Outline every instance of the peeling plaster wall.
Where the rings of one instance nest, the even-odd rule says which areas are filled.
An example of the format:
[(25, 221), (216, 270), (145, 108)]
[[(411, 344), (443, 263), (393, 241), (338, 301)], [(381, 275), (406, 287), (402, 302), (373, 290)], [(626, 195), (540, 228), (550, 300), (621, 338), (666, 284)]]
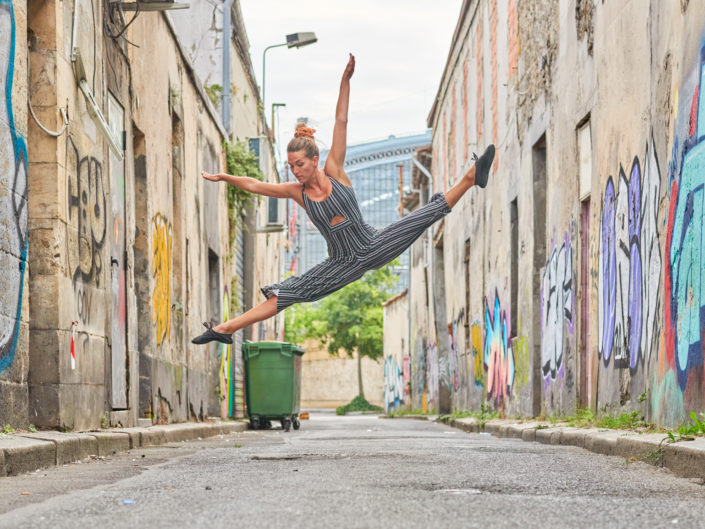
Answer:
[(199, 323), (213, 314), (220, 320), (223, 297), (219, 287), (230, 283), (230, 272), (223, 258), (229, 250), (225, 189), (215, 185), (207, 191), (199, 171), (221, 171), (223, 131), (182, 53), (167, 19), (161, 13), (141, 13), (125, 34), (135, 48), (92, 29), (103, 28), (104, 8), (79, 0), (76, 40), (84, 65), (88, 86), (112, 132), (125, 151), (122, 160), (110, 150), (77, 85), (71, 63), (73, 4), (45, 2), (30, 6), (28, 30), (31, 102), (39, 120), (55, 132), (62, 128), (61, 108), (68, 107), (71, 124), (57, 137), (49, 136), (30, 120), (28, 142), (31, 146), (29, 162), (29, 372), (28, 376), (29, 408), (24, 417), (38, 426), (73, 429), (97, 428), (105, 421), (129, 427), (145, 415), (160, 423), (206, 418), (210, 406), (218, 407), (217, 380), (208, 370), (220, 361), (220, 351), (192, 346), (189, 338), (201, 332)]
[(26, 2), (5, 0), (0, 3), (0, 234), (0, 327), (0, 414), (0, 424), (15, 424), (26, 427), (27, 421), (28, 393), (27, 380), (29, 363), (28, 350), (27, 259), (28, 226), (27, 183), (28, 162), (27, 157), (27, 111), (24, 103), (27, 97), (27, 87)]
[(145, 17), (136, 21), (133, 36), (141, 41), (172, 42), (171, 47), (156, 53), (148, 47), (135, 50), (133, 70), (135, 91), (140, 94), (140, 103), (133, 116), (135, 128), (144, 135), (146, 156), (146, 211), (139, 212), (138, 232), (143, 229), (150, 272), (135, 279), (142, 284), (138, 303), (141, 311), (139, 324), (147, 327), (144, 342), (140, 347), (140, 376), (145, 385), (140, 392), (140, 413), (152, 415), (157, 423), (202, 419), (220, 413), (222, 402), (219, 374), (223, 352), (217, 343), (195, 347), (189, 339), (203, 331), (202, 320), (221, 321), (233, 272), (228, 259), (229, 235), (225, 187), (200, 178), (200, 171), (217, 172), (224, 170), (222, 148), (223, 134), (207, 111), (200, 89), (193, 81), (186, 65), (181, 59), (164, 16), (159, 15), (155, 21)]
[(408, 290), (384, 303), (383, 315), (384, 335), (384, 356), (383, 360), (384, 366), (384, 407), (387, 412), (397, 409), (410, 409), (410, 398), (408, 382), (410, 381), (410, 368), (408, 314)]
[[(442, 247), (445, 293), (425, 305), (410, 295), (411, 330), (430, 327), (424, 318), (444, 307), (451, 354), (458, 357), (459, 384), (450, 384), (453, 409), (477, 409), (486, 402), (511, 414), (571, 413), (583, 405), (613, 413), (640, 411), (661, 425), (672, 426), (705, 409), (705, 368), (702, 336), (705, 328), (705, 260), (702, 256), (704, 219), (702, 141), (704, 126), (705, 2), (619, 2), (481, 0), (465, 2), (429, 122), (433, 129), (433, 191), (446, 191), (469, 164), (467, 151), (482, 151), (489, 142), (497, 144), (497, 156), (488, 188), (469, 191), (447, 218), (432, 229), (436, 249)], [(411, 275), (419, 280), (422, 267), (412, 262)], [(477, 348), (482, 348), (482, 363), (471, 364)], [(412, 346), (412, 365), (422, 357)]]

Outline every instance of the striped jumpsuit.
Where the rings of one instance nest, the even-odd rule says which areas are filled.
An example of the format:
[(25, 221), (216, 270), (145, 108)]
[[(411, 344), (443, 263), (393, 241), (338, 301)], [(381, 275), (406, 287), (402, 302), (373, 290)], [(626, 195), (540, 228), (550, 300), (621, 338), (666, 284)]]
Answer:
[[(302, 196), (306, 211), (310, 219), (327, 241), (329, 257), (300, 276), (291, 276), (280, 283), (260, 288), (266, 298), (277, 295), (277, 313), (295, 303), (316, 301), (361, 278), (366, 271), (380, 268), (398, 256), (407, 248), (429, 227), (451, 211), (442, 192), (434, 194), (426, 205), (380, 230), (374, 229), (363, 220), (353, 189), (328, 176), (332, 183), (332, 191), (324, 201), (310, 200), (302, 188)], [(334, 225), (329, 224), (336, 215), (344, 217), (344, 221)]]

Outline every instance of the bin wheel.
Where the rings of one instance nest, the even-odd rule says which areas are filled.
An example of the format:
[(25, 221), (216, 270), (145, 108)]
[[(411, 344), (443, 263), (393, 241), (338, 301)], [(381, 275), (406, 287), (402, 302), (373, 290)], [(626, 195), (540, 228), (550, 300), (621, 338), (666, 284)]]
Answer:
[(292, 422), (294, 430), (298, 430), (300, 427), (300, 421), (298, 418), (294, 418)]
[(269, 419), (265, 419), (263, 422), (262, 428), (265, 429), (270, 429), (272, 428), (272, 424), (270, 420)]
[(283, 429), (287, 432), (289, 432), (291, 427), (291, 420), (287, 418), (283, 418), (280, 422), (281, 422), (282, 428)]
[(251, 417), (250, 419), (250, 423), (251, 429), (257, 430), (260, 429), (261, 425), (260, 420), (258, 417)]

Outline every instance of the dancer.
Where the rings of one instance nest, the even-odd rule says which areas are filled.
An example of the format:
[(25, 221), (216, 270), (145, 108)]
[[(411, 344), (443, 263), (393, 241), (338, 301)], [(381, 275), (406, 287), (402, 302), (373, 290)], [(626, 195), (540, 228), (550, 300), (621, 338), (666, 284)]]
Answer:
[(278, 184), (262, 182), (252, 178), (220, 174), (213, 175), (203, 172), (201, 176), (210, 181), (223, 181), (247, 191), (265, 196), (294, 200), (306, 210), (308, 216), (327, 241), (329, 257), (321, 263), (300, 276), (292, 276), (280, 283), (260, 288), (267, 300), (237, 317), (216, 326), (205, 323), (206, 331), (192, 340), (196, 345), (215, 341), (230, 344), (235, 331), (273, 316), (292, 304), (319, 300), (363, 276), (366, 271), (380, 268), (398, 256), (416, 240), (426, 229), (449, 213), (466, 191), (475, 185), (485, 188), (494, 156), (495, 148), (491, 144), (479, 158), (474, 154), (475, 164), (449, 191), (434, 194), (427, 204), (383, 229), (377, 231), (363, 221), (350, 180), (344, 170), (350, 81), (355, 69), (355, 57), (351, 54), (342, 77), (336, 111), (332, 145), (323, 169), (318, 168), (319, 152), (314, 139), (315, 130), (300, 123), (287, 148), (289, 166), (297, 181)]

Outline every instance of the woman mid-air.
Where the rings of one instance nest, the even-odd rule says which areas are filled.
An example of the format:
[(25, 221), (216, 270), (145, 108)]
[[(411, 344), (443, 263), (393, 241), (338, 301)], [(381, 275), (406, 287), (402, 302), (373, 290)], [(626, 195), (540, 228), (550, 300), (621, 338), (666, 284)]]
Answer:
[(231, 344), (234, 331), (271, 317), (294, 303), (316, 301), (362, 277), (366, 271), (380, 268), (398, 256), (416, 240), (427, 228), (450, 212), (466, 191), (474, 185), (485, 187), (494, 157), (495, 148), (491, 144), (480, 157), (475, 156), (475, 165), (447, 192), (434, 194), (426, 205), (381, 230), (372, 229), (362, 218), (352, 185), (344, 170), (350, 81), (355, 67), (355, 58), (351, 55), (342, 77), (336, 111), (332, 145), (323, 169), (318, 168), (319, 152), (314, 139), (314, 130), (300, 123), (287, 148), (289, 166), (297, 181), (278, 184), (262, 182), (252, 178), (220, 174), (213, 175), (203, 172), (201, 176), (210, 181), (223, 181), (247, 191), (265, 196), (293, 200), (306, 210), (308, 216), (327, 241), (329, 257), (321, 263), (300, 276), (292, 276), (280, 283), (262, 288), (266, 301), (235, 318), (215, 326), (205, 323), (207, 330), (192, 340), (196, 345), (216, 341)]

